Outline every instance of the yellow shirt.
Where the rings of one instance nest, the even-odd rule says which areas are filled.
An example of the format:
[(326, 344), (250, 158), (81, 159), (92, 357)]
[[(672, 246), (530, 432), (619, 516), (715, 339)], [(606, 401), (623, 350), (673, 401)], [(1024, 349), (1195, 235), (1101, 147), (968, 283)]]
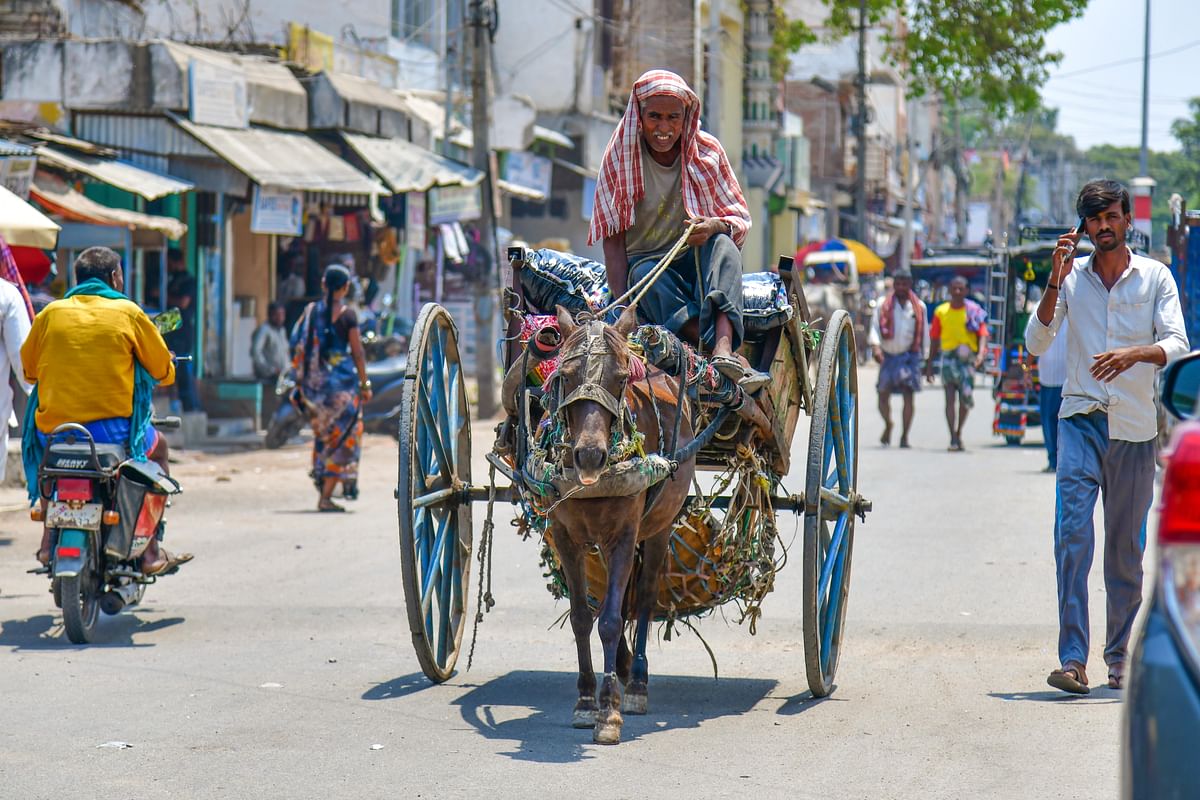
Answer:
[(967, 330), (967, 309), (965, 303), (962, 308), (954, 309), (947, 300), (939, 305), (934, 312), (934, 323), (931, 327), (930, 338), (937, 338), (940, 330), (940, 347), (943, 352), (950, 352), (965, 344), (973, 352), (977, 353), (979, 349), (979, 335)]
[(26, 381), (38, 385), (39, 404), (35, 419), (38, 429), (46, 433), (66, 422), (84, 423), (102, 419), (131, 416), (134, 385), (134, 358), (161, 384), (173, 384), (175, 373), (171, 354), (153, 322), (136, 304), (128, 300), (110, 300), (99, 296), (81, 295), (53, 302), (37, 315), (21, 352)]

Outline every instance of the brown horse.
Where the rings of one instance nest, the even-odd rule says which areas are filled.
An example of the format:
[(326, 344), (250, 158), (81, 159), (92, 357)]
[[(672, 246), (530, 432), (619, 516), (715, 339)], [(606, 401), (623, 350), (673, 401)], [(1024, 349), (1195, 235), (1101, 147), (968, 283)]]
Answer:
[[(647, 636), (673, 523), (685, 503), (695, 466), (694, 458), (680, 465), (646, 509), (647, 491), (631, 496), (566, 499), (550, 513), (551, 533), (559, 554), (570, 597), (570, 616), (579, 658), (578, 699), (573, 716), (574, 727), (594, 727), (594, 742), (618, 744), (622, 722), (622, 684), (626, 687), (624, 711), (634, 714), (646, 714), (648, 690)], [(607, 466), (615, 426), (621, 426), (622, 402), (632, 413), (648, 454), (660, 450), (672, 437), (677, 415), (682, 415), (676, 449), (693, 440), (686, 407), (679, 407), (677, 381), (652, 368), (644, 380), (631, 381), (628, 335), (636, 325), (636, 309), (628, 308), (614, 327), (592, 319), (576, 324), (566, 310), (559, 306), (558, 319), (563, 341), (559, 376), (572, 463), (582, 486), (595, 483)], [(604, 654), (604, 676), (598, 703), (590, 646), (593, 617), (589, 606), (585, 559), (592, 550), (598, 550), (609, 572), (597, 621)], [(642, 552), (631, 609), (624, 606), (640, 543)], [(632, 652), (624, 636), (625, 620), (637, 620)]]

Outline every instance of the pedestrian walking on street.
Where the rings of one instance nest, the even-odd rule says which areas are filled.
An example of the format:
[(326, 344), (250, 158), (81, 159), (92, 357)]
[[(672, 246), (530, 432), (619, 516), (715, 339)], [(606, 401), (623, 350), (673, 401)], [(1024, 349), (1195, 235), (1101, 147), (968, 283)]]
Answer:
[(1068, 321), (1064, 318), (1062, 325), (1047, 351), (1038, 358), (1038, 368), (1040, 417), (1048, 463), (1044, 471), (1052, 473), (1057, 471), (1058, 435), (1058, 417), (1062, 402), (1062, 391), (1066, 375), (1066, 347), (1069, 325)]
[(352, 274), (341, 264), (333, 264), (326, 268), (322, 283), (324, 298), (309, 304), (292, 334), (293, 358), (302, 405), (308, 412), (314, 435), (312, 477), (319, 491), (318, 512), (341, 512), (346, 509), (330, 500), (339, 482), (343, 485), (343, 497), (355, 498), (363, 429), (361, 408), (373, 395), (367, 374), (357, 315), (346, 303)]
[(928, 357), (929, 339), (927, 328), (925, 305), (912, 290), (913, 280), (910, 271), (900, 270), (893, 275), (893, 291), (876, 306), (872, 317), (868, 339), (875, 361), (881, 365), (877, 384), (878, 407), (885, 426), (880, 440), (882, 445), (889, 447), (893, 428), (890, 402), (892, 393), (900, 393), (903, 399), (902, 426), (899, 447), (910, 448), (909, 437), (914, 414), (914, 393), (921, 390), (921, 362)]
[[(1085, 184), (1075, 204), (1084, 225), (1058, 239), (1047, 289), (1026, 328), (1026, 344), (1031, 354), (1044, 355), (1057, 335), (1066, 334), (1066, 370), (1059, 416), (1055, 545), (1059, 617), (1058, 666), (1046, 681), (1055, 688), (1082, 695), (1090, 692), (1086, 672), (1089, 651), (1088, 578), (1094, 551), (1093, 513), (1098, 496), (1103, 498), (1105, 537), (1103, 562), (1107, 619), (1104, 655), (1110, 688), (1119, 689), (1124, 685), (1126, 649), (1131, 627), (1142, 598), (1142, 561), (1145, 525), (1153, 494), (1157, 428), (1154, 388), (1158, 369), (1189, 350), (1175, 279), (1158, 261), (1133, 254), (1126, 244), (1126, 233), (1131, 224), (1129, 192), (1116, 181), (1102, 180)], [(1089, 258), (1072, 259), (1074, 250), (1085, 231), (1096, 248)]]
[[(950, 300), (942, 303), (935, 309), (929, 335), (931, 354), (941, 352), (941, 375), (945, 396), (945, 413), (950, 435), (950, 451), (963, 451), (962, 434), (966, 419), (973, 404), (974, 372), (983, 368), (988, 338), (985, 309), (967, 297), (968, 281), (957, 275), (949, 284)], [(931, 357), (927, 362), (925, 371), (927, 382), (933, 382), (933, 366)]]

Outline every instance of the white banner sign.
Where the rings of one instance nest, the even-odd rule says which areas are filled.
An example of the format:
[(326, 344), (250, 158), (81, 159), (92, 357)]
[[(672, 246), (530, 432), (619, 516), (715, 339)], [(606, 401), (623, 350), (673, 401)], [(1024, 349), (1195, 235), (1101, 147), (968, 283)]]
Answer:
[(255, 185), (254, 190), (251, 229), (253, 233), (295, 236), (302, 234), (303, 210), (303, 199), (302, 192), (276, 189)]
[(426, 195), (418, 192), (409, 192), (405, 197), (406, 208), (405, 217), (405, 227), (408, 247), (415, 250), (423, 250), (427, 243), (427, 218)]
[(30, 188), (35, 174), (37, 162), (36, 156), (11, 156), (0, 159), (0, 183), (10, 191), (23, 199), (28, 200)]
[(428, 193), (429, 202), (428, 215), (428, 223), (433, 225), (445, 223), (467, 221), (477, 219), (482, 215), (480, 184), (473, 187), (452, 186), (431, 188)]
[(247, 128), (249, 124), (249, 107), (246, 75), (239, 70), (212, 64), (193, 58), (189, 63), (189, 119), (194, 123), (235, 128)]
[(535, 190), (547, 198), (550, 194), (552, 163), (549, 159), (524, 151), (510, 151), (505, 158), (505, 179), (520, 186)]

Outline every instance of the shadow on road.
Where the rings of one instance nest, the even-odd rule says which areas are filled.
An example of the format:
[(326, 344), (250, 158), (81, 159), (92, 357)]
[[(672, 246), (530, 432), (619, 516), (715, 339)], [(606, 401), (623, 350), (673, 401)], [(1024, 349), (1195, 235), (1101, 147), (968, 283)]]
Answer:
[(11, 647), (18, 651), (25, 650), (55, 650), (82, 647), (154, 647), (154, 642), (133, 642), (133, 636), (150, 633), (185, 622), (183, 617), (170, 617), (149, 621), (144, 620), (131, 613), (123, 613), (111, 618), (102, 614), (98, 622), (95, 643), (78, 647), (69, 641), (62, 629), (61, 616), (46, 614), (20, 620), (8, 620), (0, 622), (0, 647)]
[(0, 546), (11, 546), (14, 540), (12, 537), (0, 537)]
[(1079, 702), (1092, 704), (1121, 703), (1121, 698), (1119, 694), (1105, 687), (1094, 691), (1087, 695), (1077, 695), (1055, 690), (1051, 690), (1028, 692), (988, 692), (989, 697), (1006, 701), (1024, 701), (1057, 703), (1058, 702)]
[(836, 683), (830, 694), (824, 697), (815, 697), (811, 691), (806, 691), (788, 698), (785, 702), (776, 712), (777, 714), (792, 716), (800, 714), (826, 702), (839, 701), (845, 701), (845, 699), (834, 697), (833, 693), (836, 689)]
[(374, 686), (362, 695), (362, 699), (375, 701), (398, 699), (422, 690), (435, 686), (422, 672), (416, 672), (408, 675), (402, 676)]
[[(568, 763), (593, 757), (592, 731), (585, 729), (573, 729), (570, 724), (572, 710), (577, 698), (575, 673), (540, 671), (514, 671), (475, 687), (453, 702), (460, 707), (463, 719), (488, 739), (514, 741), (518, 746), (503, 754), (515, 760), (542, 763)], [(691, 676), (650, 676), (650, 713), (644, 716), (625, 715), (622, 742), (631, 742), (659, 731), (694, 728), (709, 720), (746, 713), (769, 694), (776, 685), (776, 681), (755, 679), (714, 679)]]

